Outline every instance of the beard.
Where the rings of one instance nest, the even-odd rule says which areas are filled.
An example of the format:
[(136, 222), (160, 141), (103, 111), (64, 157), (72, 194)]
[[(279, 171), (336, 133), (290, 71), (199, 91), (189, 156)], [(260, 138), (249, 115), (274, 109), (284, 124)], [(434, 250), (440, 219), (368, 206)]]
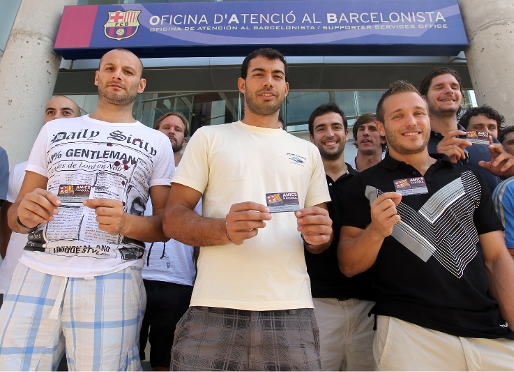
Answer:
[(175, 153), (181, 151), (183, 147), (183, 144), (175, 143), (172, 142), (171, 145), (172, 143), (172, 149), (173, 153)]
[(335, 160), (339, 159), (341, 155), (344, 151), (345, 145), (345, 143), (341, 143), (339, 147), (331, 152), (326, 151), (323, 147), (318, 147), (321, 157), (326, 160)]
[(417, 147), (408, 147), (403, 144), (398, 138), (402, 135), (389, 132), (386, 128), (385, 131), (388, 148), (392, 149), (396, 152), (403, 155), (415, 154), (423, 152), (427, 146), (430, 138), (430, 134), (429, 129), (423, 130), (422, 133), (423, 137), (423, 141), (421, 145)]
[[(371, 148), (359, 150), (357, 151), (364, 155), (373, 155), (377, 153), (378, 149), (374, 147), (375, 148)], [(383, 148), (380, 148), (380, 152), (382, 149)]]
[(275, 114), (279, 110), (283, 103), (284, 99), (283, 97), (277, 96), (277, 100), (274, 102), (258, 102), (258, 98), (254, 98), (254, 96), (247, 94), (249, 95), (245, 95), (246, 107), (248, 110), (255, 114), (265, 116), (269, 116)]
[(104, 101), (110, 104), (118, 106), (126, 106), (130, 105), (134, 103), (137, 95), (137, 87), (129, 91), (123, 92), (119, 92), (109, 91), (106, 89), (98, 89), (99, 99)]

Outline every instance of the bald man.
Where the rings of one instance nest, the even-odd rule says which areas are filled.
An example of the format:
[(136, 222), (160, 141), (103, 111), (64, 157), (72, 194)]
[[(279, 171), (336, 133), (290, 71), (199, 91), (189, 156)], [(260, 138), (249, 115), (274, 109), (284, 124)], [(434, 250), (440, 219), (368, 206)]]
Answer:
[[(163, 241), (165, 237), (162, 227), (162, 218), (174, 169), (172, 150), (167, 137), (162, 133), (145, 126), (133, 117), (132, 111), (137, 95), (143, 92), (146, 86), (141, 60), (127, 49), (114, 49), (103, 55), (93, 82), (98, 88), (98, 108), (90, 114), (75, 118), (53, 120), (42, 128), (30, 154), (25, 177), (19, 195), (8, 212), (8, 222), (13, 231), (28, 234), (28, 240), (0, 309), (0, 370), (54, 370), (66, 350), (68, 370), (141, 370), (138, 347), (139, 335), (146, 299), (141, 274), (145, 247), (143, 242)], [(142, 216), (150, 194), (154, 216)]]
[(60, 118), (69, 118), (76, 117), (80, 115), (80, 108), (74, 101), (69, 98), (65, 96), (57, 96), (49, 100), (45, 108), (45, 116), (44, 123)]

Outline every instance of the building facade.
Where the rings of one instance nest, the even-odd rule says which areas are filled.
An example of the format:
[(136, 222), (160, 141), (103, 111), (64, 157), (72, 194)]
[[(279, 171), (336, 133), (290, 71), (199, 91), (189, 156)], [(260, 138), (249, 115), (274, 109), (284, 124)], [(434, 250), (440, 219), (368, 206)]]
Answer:
[[(436, 51), (429, 55), (388, 55), (382, 50), (378, 56), (373, 52), (350, 55), (334, 53), (311, 53), (288, 55), (290, 92), (281, 110), (288, 131), (303, 138), (308, 138), (307, 121), (312, 110), (320, 104), (330, 101), (338, 103), (348, 117), (351, 125), (361, 113), (374, 112), (378, 99), (393, 80), (403, 79), (418, 84), (425, 73), (434, 66), (450, 66), (462, 75), (466, 106), (474, 106), (486, 103), (496, 108), (507, 117), (507, 126), (514, 117), (514, 110), (509, 103), (509, 86), (512, 69), (509, 57), (513, 53), (514, 36), (512, 22), (514, 10), (501, 2), (485, 5), (476, 0), (462, 0), (459, 5), (466, 30), (469, 47), (452, 55), (442, 55)], [(0, 0), (8, 21), (0, 29), (0, 43), (5, 39), (4, 53), (0, 62), (0, 124), (0, 145), (8, 151), (11, 165), (26, 159), (42, 122), (44, 104), (53, 95), (64, 94), (75, 100), (85, 113), (94, 111), (97, 99), (93, 77), (98, 64), (98, 58), (74, 59), (62, 59), (53, 49), (64, 6), (112, 4), (116, 1), (82, 0), (54, 0), (43, 6), (39, 0)], [(160, 114), (172, 110), (182, 112), (191, 122), (192, 132), (204, 125), (213, 125), (237, 120), (243, 116), (244, 101), (236, 86), (243, 56), (222, 56), (218, 53), (192, 57), (175, 57), (172, 49), (168, 54), (153, 58), (143, 58), (147, 88), (144, 94), (139, 95), (134, 111), (135, 118), (150, 126)], [(198, 1), (147, 1), (119, 0), (117, 4), (179, 3), (183, 6), (198, 6)], [(354, 146), (346, 146), (347, 159), (355, 153)], [(383, 6), (396, 2), (382, 1)], [(10, 11), (2, 5), (8, 3)]]

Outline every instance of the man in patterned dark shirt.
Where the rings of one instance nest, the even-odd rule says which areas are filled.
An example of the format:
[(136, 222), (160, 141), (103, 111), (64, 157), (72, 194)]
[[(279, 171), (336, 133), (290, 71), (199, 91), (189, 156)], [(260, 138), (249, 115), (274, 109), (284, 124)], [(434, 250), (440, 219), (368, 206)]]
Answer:
[(514, 297), (512, 290), (514, 279), (514, 263), (506, 248), (501, 231), (502, 227), (495, 213), (488, 188), (479, 172), (452, 162), (443, 154), (429, 155), (427, 147), (430, 136), (430, 126), (427, 104), (412, 84), (400, 81), (395, 83), (381, 98), (377, 106), (378, 128), (387, 138), (389, 153), (382, 162), (355, 176), (347, 189), (340, 243), (338, 249), (339, 266), (345, 275), (355, 275), (374, 266), (376, 275), (374, 282), (377, 292), (376, 306), (370, 311), (376, 315), (377, 327), (374, 342), (375, 367), (380, 370), (490, 370), (511, 369), (514, 361)]

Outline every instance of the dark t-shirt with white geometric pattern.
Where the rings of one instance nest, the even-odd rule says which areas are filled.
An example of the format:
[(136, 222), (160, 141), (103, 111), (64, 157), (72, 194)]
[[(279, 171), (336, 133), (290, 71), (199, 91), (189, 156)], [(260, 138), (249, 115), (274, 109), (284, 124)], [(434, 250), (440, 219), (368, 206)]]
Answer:
[[(404, 196), (397, 208), (401, 221), (395, 225), (392, 235), (384, 240), (375, 264), (374, 286), (377, 290), (377, 303), (373, 313), (396, 317), (421, 326), (462, 337), (505, 338), (514, 339), (514, 335), (500, 316), (497, 302), (490, 294), (483, 253), (478, 238), (480, 234), (503, 229), (495, 212), (488, 188), (479, 174), (467, 167), (451, 163), (445, 155), (433, 155), (437, 160), (424, 175), (428, 193)], [(395, 191), (394, 181), (421, 176), (416, 168), (387, 156), (384, 161), (354, 177), (348, 188), (345, 201), (343, 224), (363, 229), (371, 222), (369, 203), (383, 192)]]

